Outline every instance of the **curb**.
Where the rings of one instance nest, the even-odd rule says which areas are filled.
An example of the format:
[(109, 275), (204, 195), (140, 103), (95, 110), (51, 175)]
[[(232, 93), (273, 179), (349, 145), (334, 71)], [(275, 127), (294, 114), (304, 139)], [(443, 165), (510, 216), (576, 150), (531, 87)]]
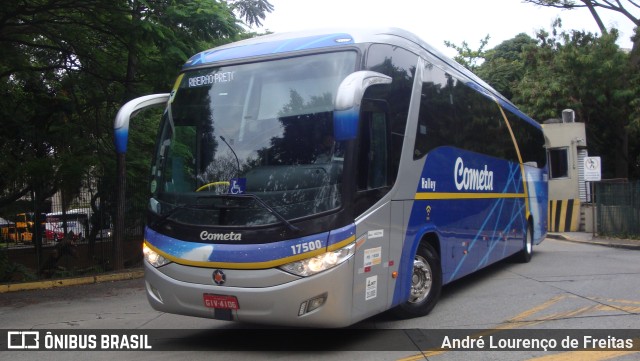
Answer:
[(20, 283), (4, 285), (0, 285), (0, 294), (11, 292), (44, 289), (72, 286), (124, 280), (136, 279), (144, 276), (144, 269), (138, 269), (117, 273), (106, 274), (74, 278), (50, 280)]
[(618, 248), (632, 250), (640, 250), (640, 242), (626, 242), (623, 240), (622, 242), (618, 242), (610, 240), (600, 239), (582, 240), (578, 240), (567, 236), (562, 234), (551, 234), (547, 234), (547, 238), (564, 241), (575, 243), (588, 244)]

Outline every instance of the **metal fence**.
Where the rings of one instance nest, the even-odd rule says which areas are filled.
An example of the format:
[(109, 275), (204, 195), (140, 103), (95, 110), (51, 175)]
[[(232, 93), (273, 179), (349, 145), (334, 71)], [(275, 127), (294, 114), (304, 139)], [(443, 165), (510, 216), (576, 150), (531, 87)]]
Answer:
[(623, 237), (636, 237), (640, 236), (640, 182), (619, 183), (609, 183), (605, 182), (597, 183), (595, 191), (597, 210), (598, 234), (605, 235)]
[[(103, 189), (90, 179), (79, 193), (69, 202), (61, 202), (59, 193), (38, 206), (34, 205), (32, 196), (27, 196), (11, 206), (0, 210), (0, 284), (46, 279), (98, 274), (110, 271), (114, 254), (113, 229), (113, 221), (115, 217), (115, 190)], [(144, 229), (146, 203), (137, 200), (133, 186), (140, 188), (135, 182), (127, 181), (127, 201), (122, 251), (124, 255), (125, 267), (135, 267), (141, 265), (142, 257), (141, 247)]]

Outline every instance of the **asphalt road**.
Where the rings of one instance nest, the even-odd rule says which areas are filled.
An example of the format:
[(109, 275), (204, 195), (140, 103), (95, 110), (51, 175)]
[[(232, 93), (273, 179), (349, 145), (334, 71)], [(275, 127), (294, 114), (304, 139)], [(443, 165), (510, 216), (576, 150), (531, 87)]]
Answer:
[(624, 329), (633, 336), (635, 350), (640, 349), (640, 252), (636, 251), (548, 239), (535, 249), (532, 261), (527, 264), (502, 262), (445, 287), (440, 302), (430, 315), (417, 319), (397, 320), (387, 313), (376, 316), (346, 329), (334, 330), (296, 330), (264, 327), (159, 313), (148, 305), (144, 291), (144, 281), (140, 279), (61, 288), (0, 294), (0, 328), (5, 330), (50, 329), (80, 333), (84, 330), (128, 330), (131, 334), (163, 330), (154, 351), (79, 352), (61, 351), (0, 351), (0, 360), (31, 360), (36, 359), (59, 360), (109, 360), (116, 359), (149, 360), (179, 359), (248, 360), (275, 358), (283, 360), (461, 360), (640, 360), (640, 352), (622, 349), (598, 351), (497, 351), (493, 350), (473, 351), (428, 350), (423, 347), (430, 336), (449, 332), (453, 335), (465, 330), (486, 340), (503, 332), (523, 332), (538, 337), (560, 331), (569, 337), (582, 338), (584, 332), (596, 334), (610, 330)]

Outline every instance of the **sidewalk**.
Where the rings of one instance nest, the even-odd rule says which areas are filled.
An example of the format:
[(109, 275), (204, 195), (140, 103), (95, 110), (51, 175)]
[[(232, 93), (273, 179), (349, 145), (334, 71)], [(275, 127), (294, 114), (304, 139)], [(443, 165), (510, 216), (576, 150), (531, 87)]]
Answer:
[(104, 274), (80, 277), (73, 278), (55, 279), (0, 285), (0, 294), (11, 292), (30, 290), (43, 289), (72, 286), (115, 281), (142, 278), (145, 272), (141, 269), (128, 269), (121, 272), (108, 273)]
[(634, 250), (640, 250), (640, 240), (624, 239), (609, 237), (594, 236), (592, 233), (582, 232), (565, 232), (563, 233), (548, 233), (546, 238), (548, 238), (578, 243), (583, 243), (599, 245)]

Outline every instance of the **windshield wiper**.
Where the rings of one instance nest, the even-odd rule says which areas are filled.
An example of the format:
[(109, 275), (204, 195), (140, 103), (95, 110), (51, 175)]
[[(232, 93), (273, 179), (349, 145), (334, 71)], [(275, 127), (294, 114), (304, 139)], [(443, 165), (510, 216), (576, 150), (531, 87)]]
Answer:
[(156, 227), (163, 223), (172, 215), (178, 211), (184, 209), (188, 208), (189, 206), (185, 204), (181, 204), (183, 205), (178, 205), (170, 210), (166, 213), (162, 215), (160, 215), (157, 219), (152, 222), (151, 227), (152, 228)]
[(178, 211), (186, 209), (211, 209), (211, 205), (185, 204), (175, 206), (164, 214), (159, 216), (151, 225), (152, 228), (160, 225), (166, 221), (169, 217), (173, 215)]
[(210, 195), (200, 196), (197, 198), (225, 198), (248, 199), (253, 199), (261, 206), (269, 212), (275, 217), (283, 224), (292, 231), (298, 233), (302, 230), (294, 225), (289, 221), (280, 213), (257, 196), (257, 195), (249, 193), (238, 194), (234, 194), (226, 193), (228, 194)]
[[(269, 212), (288, 228), (292, 231), (297, 233), (301, 232), (301, 229), (295, 226), (280, 213), (257, 196), (255, 194), (247, 193), (242, 194), (230, 194), (208, 195), (198, 196), (197, 199), (210, 198), (228, 198), (251, 199), (253, 200)], [(166, 221), (171, 216), (180, 210), (187, 209), (210, 209), (211, 205), (204, 205), (182, 204), (183, 205), (178, 205), (162, 215), (151, 224), (152, 228), (158, 226)]]

